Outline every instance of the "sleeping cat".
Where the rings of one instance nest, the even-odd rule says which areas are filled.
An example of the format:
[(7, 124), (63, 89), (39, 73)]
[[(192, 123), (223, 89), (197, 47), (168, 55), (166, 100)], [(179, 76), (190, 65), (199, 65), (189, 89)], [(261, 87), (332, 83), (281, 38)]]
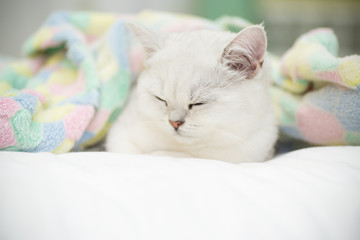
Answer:
[(267, 41), (265, 32), (262, 26), (256, 25), (246, 28), (237, 34), (226, 32), (207, 31), (203, 30), (162, 35), (135, 24), (129, 24), (129, 29), (140, 41), (146, 50), (147, 56), (144, 68), (133, 91), (127, 106), (110, 130), (107, 138), (106, 147), (108, 151), (126, 153), (164, 155), (179, 157), (191, 157), (221, 160), (234, 163), (247, 162), (261, 162), (271, 157), (273, 146), (277, 138), (277, 129), (269, 93), (269, 64), (266, 58), (266, 51)]

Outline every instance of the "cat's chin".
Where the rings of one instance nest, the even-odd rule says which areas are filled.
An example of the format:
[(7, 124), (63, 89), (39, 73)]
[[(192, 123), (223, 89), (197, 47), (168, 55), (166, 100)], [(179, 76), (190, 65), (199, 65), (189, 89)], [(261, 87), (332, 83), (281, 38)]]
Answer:
[(195, 137), (195, 136), (187, 134), (186, 132), (180, 129), (177, 131), (172, 131), (171, 137), (177, 142), (181, 144), (185, 144), (188, 145), (193, 144), (197, 142), (198, 142), (198, 138)]

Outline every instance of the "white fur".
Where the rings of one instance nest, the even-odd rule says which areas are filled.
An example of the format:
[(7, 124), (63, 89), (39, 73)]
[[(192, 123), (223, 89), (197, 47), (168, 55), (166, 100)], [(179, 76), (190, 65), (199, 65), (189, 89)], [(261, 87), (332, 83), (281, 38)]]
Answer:
[[(269, 82), (269, 65), (266, 56), (261, 68), (259, 62), (252, 79), (246, 79), (246, 72), (231, 70), (227, 64), (224, 55), (231, 47), (235, 47), (236, 34), (225, 32), (201, 31), (194, 32), (176, 33), (163, 37), (156, 45), (160, 49), (151, 48), (151, 54), (145, 64), (145, 68), (139, 77), (138, 82), (132, 93), (128, 105), (110, 130), (107, 139), (106, 147), (108, 151), (126, 153), (169, 155), (177, 157), (191, 157), (215, 159), (236, 163), (243, 162), (262, 162), (271, 156), (273, 147), (277, 137), (277, 129), (268, 90)], [(185, 120), (176, 132), (169, 120), (176, 121), (180, 119)], [(147, 38), (147, 31), (143, 37), (138, 31), (137, 37), (146, 39), (143, 43), (155, 37)], [(189, 110), (189, 104), (204, 103), (203, 105), (195, 105)], [(259, 61), (264, 59), (264, 54), (256, 54), (262, 57)], [(161, 102), (156, 96), (168, 102)], [(248, 49), (250, 53), (254, 49)]]

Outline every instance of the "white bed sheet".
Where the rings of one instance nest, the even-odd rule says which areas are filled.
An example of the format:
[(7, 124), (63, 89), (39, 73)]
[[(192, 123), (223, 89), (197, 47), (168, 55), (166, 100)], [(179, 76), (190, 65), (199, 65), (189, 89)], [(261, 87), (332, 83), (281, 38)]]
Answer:
[(26, 153), (0, 152), (0, 240), (31, 239), (41, 240), (72, 239), (76, 240), (101, 239), (109, 240), (114, 239), (164, 239), (168, 240), (209, 239), (259, 239), (356, 240), (360, 240), (360, 147), (321, 147), (292, 152), (265, 163), (250, 163), (235, 165), (213, 160), (191, 159), (180, 159), (139, 155), (127, 155), (99, 152), (72, 153), (57, 155), (46, 153)]

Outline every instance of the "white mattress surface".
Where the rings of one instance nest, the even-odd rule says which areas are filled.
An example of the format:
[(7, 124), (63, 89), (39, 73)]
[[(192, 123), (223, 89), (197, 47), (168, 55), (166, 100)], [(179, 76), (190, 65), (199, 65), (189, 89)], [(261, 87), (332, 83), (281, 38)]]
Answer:
[(130, 240), (134, 239), (199, 240), (257, 239), (356, 240), (360, 240), (360, 147), (318, 147), (293, 152), (264, 163), (248, 163), (236, 165), (213, 160), (195, 159), (181, 159), (140, 155), (125, 155), (101, 152), (70, 153), (59, 155), (39, 153), (0, 152), (0, 240), (32, 239), (41, 240), (73, 239), (79, 240), (102, 239), (106, 240), (119, 239)]

